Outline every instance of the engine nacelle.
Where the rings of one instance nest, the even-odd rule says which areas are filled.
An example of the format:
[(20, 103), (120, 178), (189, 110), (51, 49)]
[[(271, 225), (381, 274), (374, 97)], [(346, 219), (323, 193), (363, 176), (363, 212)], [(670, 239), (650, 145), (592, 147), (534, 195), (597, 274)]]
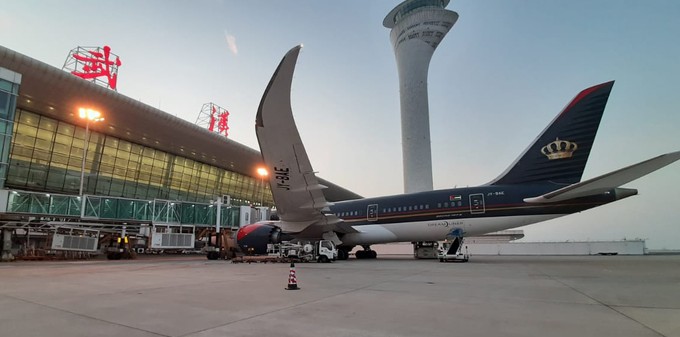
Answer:
[(260, 222), (244, 226), (238, 229), (236, 236), (236, 243), (242, 252), (249, 255), (260, 254), (267, 254), (267, 245), (279, 243), (288, 235), (283, 234), (281, 228), (275, 225), (277, 222), (272, 222)]

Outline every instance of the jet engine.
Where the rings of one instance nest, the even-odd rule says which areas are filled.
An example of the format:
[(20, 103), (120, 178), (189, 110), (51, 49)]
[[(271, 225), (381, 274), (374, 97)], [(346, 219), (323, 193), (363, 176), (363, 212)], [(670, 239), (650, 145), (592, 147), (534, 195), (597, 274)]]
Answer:
[(236, 243), (242, 252), (249, 255), (266, 254), (267, 252), (267, 245), (279, 243), (285, 239), (288, 235), (283, 234), (281, 228), (275, 225), (275, 222), (260, 222), (241, 227), (236, 234)]

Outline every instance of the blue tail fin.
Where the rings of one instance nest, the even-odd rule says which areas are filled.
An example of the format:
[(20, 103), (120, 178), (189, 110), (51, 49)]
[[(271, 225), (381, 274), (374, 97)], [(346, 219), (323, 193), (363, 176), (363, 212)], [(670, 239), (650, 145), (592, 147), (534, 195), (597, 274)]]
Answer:
[(493, 185), (512, 184), (521, 184), (550, 181), (559, 184), (572, 184), (580, 181), (594, 141), (608, 98), (614, 83), (612, 81), (594, 86), (584, 90), (579, 93), (505, 172), (489, 184)]

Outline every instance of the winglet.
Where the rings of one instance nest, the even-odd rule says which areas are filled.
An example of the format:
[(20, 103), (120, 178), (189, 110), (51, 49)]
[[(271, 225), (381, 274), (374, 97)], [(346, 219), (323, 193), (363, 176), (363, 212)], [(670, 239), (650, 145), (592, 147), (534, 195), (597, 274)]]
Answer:
[[(282, 104), (288, 104), (285, 106), (290, 107), (290, 91), (292, 83), (293, 74), (295, 67), (302, 45), (298, 45), (289, 50), (283, 58), (274, 73), (264, 93), (257, 112), (256, 119), (256, 127), (264, 127), (263, 110), (264, 105), (270, 100), (276, 101)], [(281, 86), (275, 93), (270, 90), (276, 85)], [(271, 92), (275, 94), (274, 97), (270, 97)]]

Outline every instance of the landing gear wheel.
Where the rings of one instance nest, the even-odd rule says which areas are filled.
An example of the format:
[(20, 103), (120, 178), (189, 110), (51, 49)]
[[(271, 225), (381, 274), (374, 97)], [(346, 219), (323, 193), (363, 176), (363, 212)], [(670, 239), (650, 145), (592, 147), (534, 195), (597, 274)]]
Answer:
[(377, 257), (377, 252), (372, 250), (360, 250), (356, 252), (355, 255), (357, 259), (376, 259)]

